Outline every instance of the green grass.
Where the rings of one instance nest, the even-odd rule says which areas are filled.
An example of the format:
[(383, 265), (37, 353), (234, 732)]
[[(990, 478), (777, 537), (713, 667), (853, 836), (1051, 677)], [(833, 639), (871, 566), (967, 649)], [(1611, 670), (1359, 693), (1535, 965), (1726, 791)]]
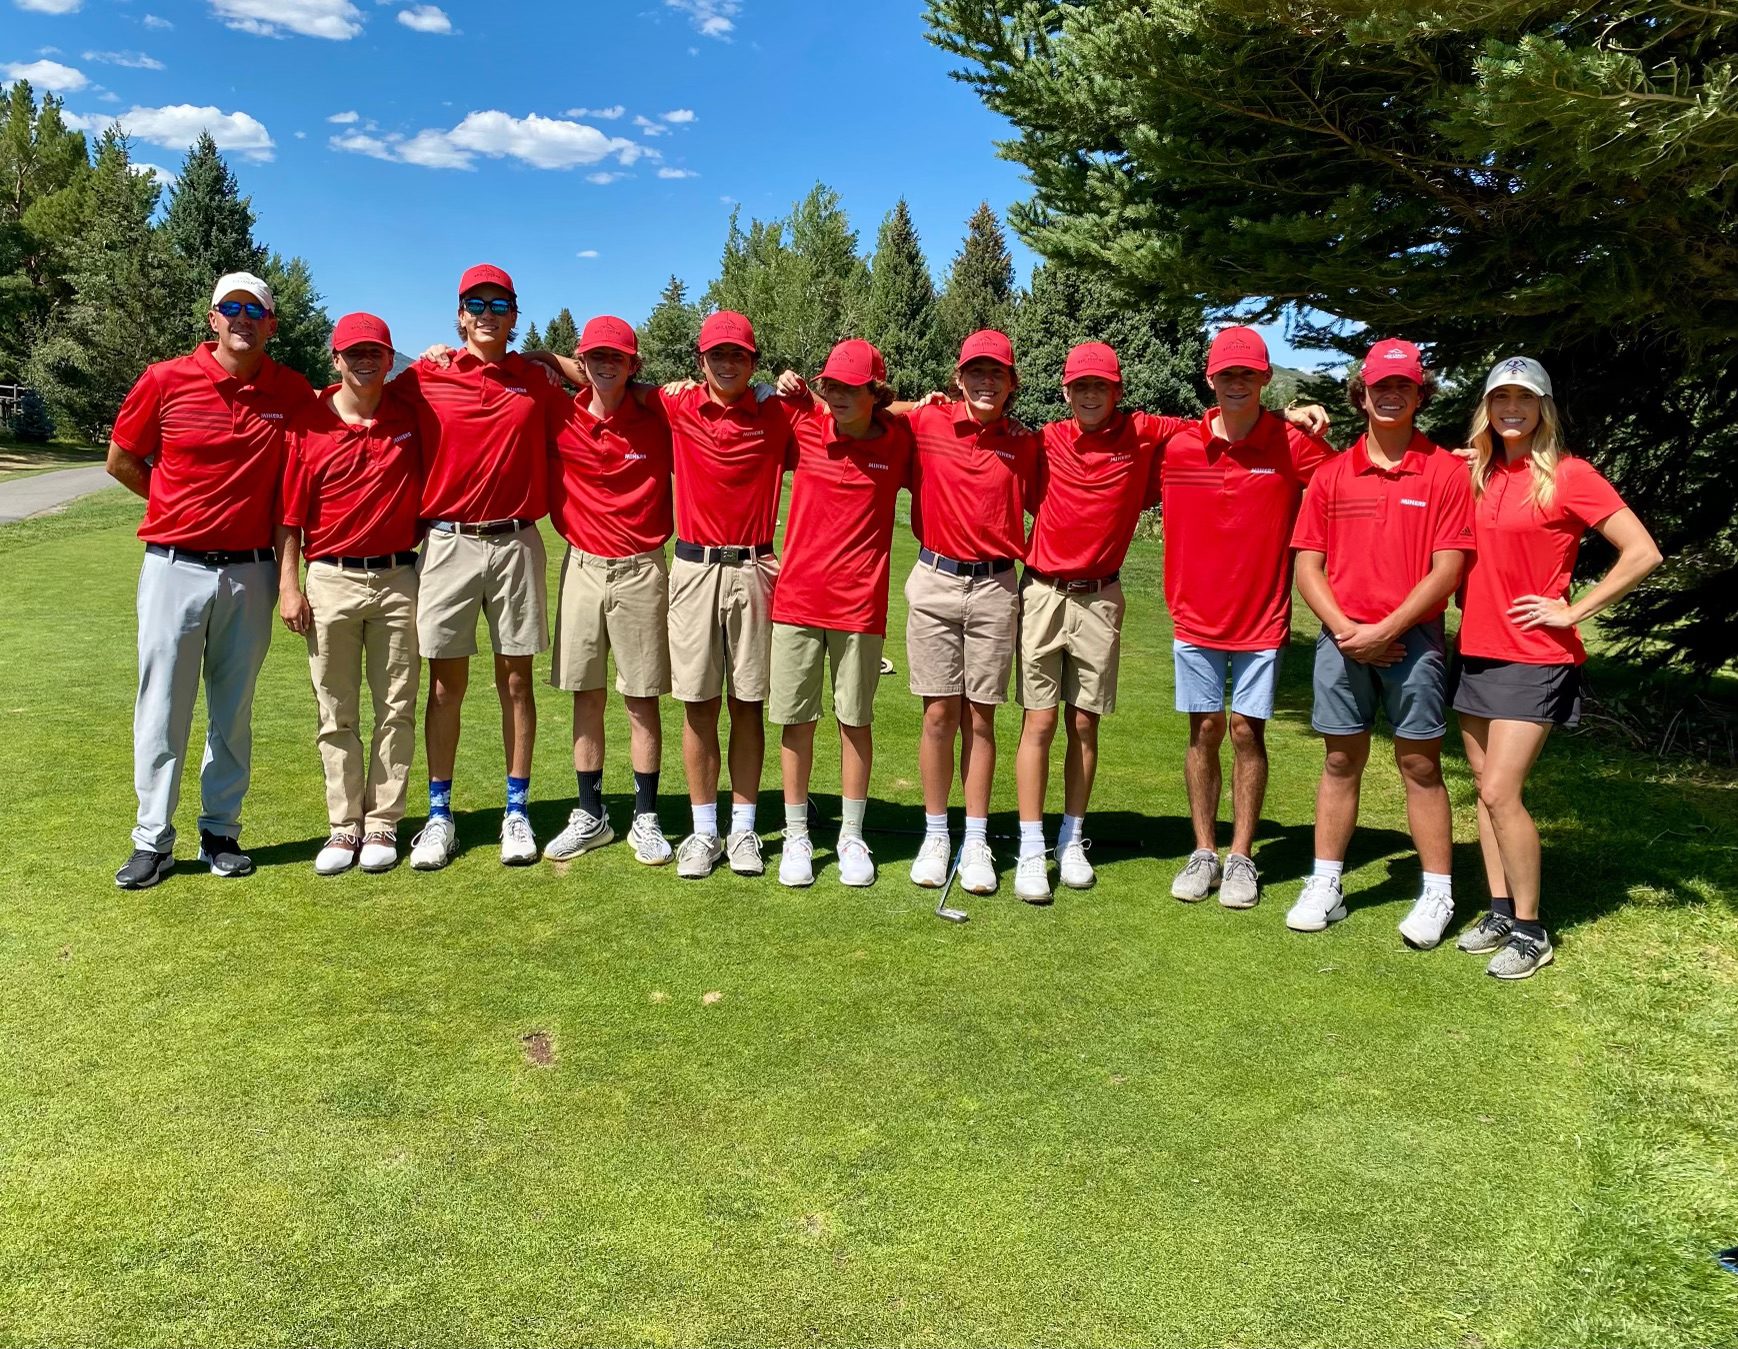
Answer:
[(58, 439), (48, 444), (27, 443), (0, 432), (0, 482), (68, 468), (103, 464), (107, 450), (77, 442)]
[[(915, 838), (876, 833), (881, 883), (857, 893), (837, 885), (822, 824), (819, 883), (806, 893), (722, 875), (698, 884), (643, 870), (618, 846), (570, 865), (504, 872), (493, 855), (501, 770), (493, 704), (479, 668), (455, 792), (466, 853), (446, 872), (316, 880), (307, 866), (324, 833), (313, 707), (301, 643), (279, 632), (261, 682), (246, 836), (263, 870), (245, 883), (214, 882), (190, 865), (143, 897), (117, 893), (109, 876), (128, 848), (136, 502), (102, 498), (0, 533), (0, 778), (10, 785), (10, 882), (0, 922), (0, 1344), (775, 1343), (1053, 1344), (1710, 1345), (1738, 1342), (1738, 1284), (1710, 1255), (1738, 1241), (1738, 801), (1730, 787), (1678, 782), (1588, 736), (1555, 738), (1534, 781), (1559, 963), (1528, 984), (1500, 985), (1455, 951), (1407, 952), (1393, 930), (1417, 882), (1392, 769), (1373, 768), (1348, 878), (1352, 918), (1317, 938), (1287, 933), (1280, 920), (1306, 864), (1318, 747), (1307, 732), (1308, 661), (1300, 624), (1272, 737), (1274, 776), (1258, 858), (1269, 888), (1253, 914), (1176, 904), (1165, 891), (1188, 843), (1157, 546), (1142, 542), (1131, 560), (1122, 708), (1106, 726), (1094, 835), (1100, 886), (1037, 911), (1003, 896), (973, 903), (968, 926), (938, 924), (903, 875)], [(897, 584), (870, 825), (909, 831), (920, 823)], [(534, 822), (546, 838), (568, 809), (567, 708), (545, 688)], [(1464, 766), (1454, 761), (1463, 914), (1481, 896)], [(671, 715), (663, 818), (673, 834), (686, 824)], [(611, 807), (625, 824), (625, 726), (612, 705)], [(836, 734), (822, 730), (817, 803), (836, 810)], [(1011, 716), (993, 830), (1011, 829)], [(530, 1064), (522, 1036), (549, 1035), (554, 1064)]]

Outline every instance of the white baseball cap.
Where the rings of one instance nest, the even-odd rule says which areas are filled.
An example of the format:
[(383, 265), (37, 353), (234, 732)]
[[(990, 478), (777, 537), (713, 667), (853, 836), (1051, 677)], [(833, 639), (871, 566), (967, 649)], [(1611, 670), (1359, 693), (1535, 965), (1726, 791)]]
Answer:
[(1527, 389), (1543, 397), (1553, 397), (1553, 387), (1550, 377), (1540, 362), (1530, 357), (1510, 357), (1498, 361), (1490, 371), (1484, 386), (1485, 396), (1503, 385), (1513, 385)]
[(233, 272), (220, 277), (214, 288), (211, 300), (213, 307), (231, 292), (240, 291), (253, 295), (269, 311), (275, 313), (275, 300), (269, 283), (250, 272)]

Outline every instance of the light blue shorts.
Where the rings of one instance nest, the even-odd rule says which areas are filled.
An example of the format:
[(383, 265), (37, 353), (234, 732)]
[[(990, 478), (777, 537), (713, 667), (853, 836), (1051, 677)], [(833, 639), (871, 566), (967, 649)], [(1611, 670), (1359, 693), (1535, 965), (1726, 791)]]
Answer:
[(1179, 713), (1216, 713), (1225, 711), (1225, 691), (1228, 671), (1232, 682), (1231, 711), (1246, 717), (1264, 721), (1272, 718), (1284, 648), (1252, 651), (1228, 651), (1198, 646), (1174, 638), (1175, 706)]

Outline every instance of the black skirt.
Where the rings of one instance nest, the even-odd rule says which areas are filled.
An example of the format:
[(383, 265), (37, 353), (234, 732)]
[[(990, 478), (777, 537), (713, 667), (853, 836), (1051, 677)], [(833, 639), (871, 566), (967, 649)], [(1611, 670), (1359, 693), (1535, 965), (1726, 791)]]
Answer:
[(1450, 667), (1449, 697), (1456, 712), (1493, 720), (1516, 720), (1573, 728), (1580, 720), (1586, 683), (1583, 666), (1571, 663), (1539, 665), (1457, 654)]

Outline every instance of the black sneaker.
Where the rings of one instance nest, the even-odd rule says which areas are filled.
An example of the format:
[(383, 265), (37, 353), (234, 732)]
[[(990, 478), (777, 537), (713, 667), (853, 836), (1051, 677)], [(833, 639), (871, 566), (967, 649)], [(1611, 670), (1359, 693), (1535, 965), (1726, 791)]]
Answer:
[(127, 890), (141, 890), (155, 885), (175, 868), (173, 852), (158, 852), (147, 849), (135, 849), (127, 861), (114, 876), (117, 887)]
[(239, 878), (252, 874), (254, 867), (251, 857), (241, 851), (238, 839), (201, 831), (201, 845), (199, 853), (199, 860), (209, 865), (211, 875), (224, 878)]

